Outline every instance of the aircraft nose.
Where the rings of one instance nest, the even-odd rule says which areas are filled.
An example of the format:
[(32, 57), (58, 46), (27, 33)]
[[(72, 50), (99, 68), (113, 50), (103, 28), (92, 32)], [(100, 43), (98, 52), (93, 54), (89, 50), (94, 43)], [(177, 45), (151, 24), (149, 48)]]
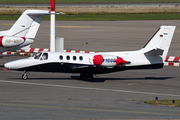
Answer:
[(28, 63), (32, 61), (32, 59), (29, 60), (29, 58), (25, 58), (25, 59), (16, 60), (14, 61), (8, 62), (4, 64), (4, 67), (8, 69), (20, 69), (26, 67), (27, 67)]
[(7, 62), (9, 63), (5, 63), (4, 66), (5, 68), (9, 69), (13, 69), (14, 64), (12, 63), (14, 62)]
[(24, 63), (24, 62), (23, 58), (22, 60), (17, 60), (5, 63), (4, 66), (5, 68), (10, 69), (20, 69)]

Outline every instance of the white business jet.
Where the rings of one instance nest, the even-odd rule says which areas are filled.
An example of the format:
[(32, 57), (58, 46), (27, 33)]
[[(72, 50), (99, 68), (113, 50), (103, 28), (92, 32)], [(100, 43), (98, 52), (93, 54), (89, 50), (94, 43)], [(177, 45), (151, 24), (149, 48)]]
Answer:
[(74, 73), (80, 73), (80, 78), (83, 79), (89, 80), (93, 79), (93, 74), (99, 74), (108, 73), (126, 70), (139, 69), (155, 69), (162, 68), (164, 64), (173, 36), (176, 27), (174, 26), (161, 26), (159, 29), (142, 49), (135, 51), (114, 52), (84, 53), (78, 52), (78, 51), (73, 53), (69, 52), (42, 52), (38, 53), (31, 57), (24, 59), (9, 62), (4, 65), (6, 69), (19, 70), (24, 71), (24, 74), (22, 75), (22, 79), (28, 79), (27, 73), (26, 72), (28, 71), (47, 72), (51, 72)]
[[(28, 49), (32, 43), (33, 43), (37, 32), (39, 28), (44, 14), (49, 14), (49, 11), (47, 10), (26, 10), (15, 23), (9, 30), (4, 31), (0, 31), (0, 53), (4, 52), (9, 51), (21, 50)], [(6, 55), (0, 54), (0, 57), (2, 57)]]

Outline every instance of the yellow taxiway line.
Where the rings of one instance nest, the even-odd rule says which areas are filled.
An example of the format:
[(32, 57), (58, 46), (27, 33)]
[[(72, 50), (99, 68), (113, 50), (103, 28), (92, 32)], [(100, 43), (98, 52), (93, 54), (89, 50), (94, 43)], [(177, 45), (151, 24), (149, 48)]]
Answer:
[(29, 107), (33, 107), (48, 108), (63, 109), (68, 109), (83, 110), (97, 111), (108, 112), (120, 112), (131, 113), (146, 114), (150, 114), (155, 115), (153, 114), (160, 115), (170, 115), (175, 116), (173, 115), (180, 116), (180, 114), (176, 114), (164, 113), (147, 112), (135, 111), (131, 111), (117, 110), (103, 109), (88, 108), (84, 108), (70, 107), (53, 106), (41, 105), (35, 105), (21, 104), (16, 104), (4, 103), (0, 103), (0, 105), (9, 106), (14, 106)]

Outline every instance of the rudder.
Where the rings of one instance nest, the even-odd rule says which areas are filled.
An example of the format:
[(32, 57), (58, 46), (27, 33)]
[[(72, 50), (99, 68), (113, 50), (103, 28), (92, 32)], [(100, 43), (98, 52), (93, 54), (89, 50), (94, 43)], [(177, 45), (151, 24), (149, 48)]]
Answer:
[(150, 58), (150, 57), (154, 56), (154, 57), (158, 56), (162, 56), (161, 57), (163, 61), (164, 62), (168, 52), (173, 36), (176, 26), (161, 26), (159, 29), (150, 40), (143, 48), (142, 51), (143, 49), (144, 54)]

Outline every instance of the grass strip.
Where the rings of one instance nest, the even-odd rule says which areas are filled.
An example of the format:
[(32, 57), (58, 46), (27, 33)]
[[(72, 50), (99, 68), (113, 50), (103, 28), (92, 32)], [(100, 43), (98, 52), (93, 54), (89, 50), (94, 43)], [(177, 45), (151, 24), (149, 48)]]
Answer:
[[(56, 0), (56, 3), (129, 3), (127, 2), (131, 3), (134, 2), (134, 3), (145, 2), (149, 3), (150, 2), (179, 2), (179, 0)], [(0, 3), (50, 3), (50, 0), (1, 0)]]
[[(56, 15), (56, 20), (59, 21), (117, 21), (134, 20), (176, 20), (180, 19), (180, 14), (99, 14), (101, 15), (97, 14), (92, 14), (82, 15), (78, 14), (80, 15)], [(18, 19), (20, 15), (1, 15), (0, 18), (0, 20), (16, 20)], [(47, 16), (47, 15), (43, 17), (43, 20), (50, 20), (50, 16)]]
[(171, 106), (180, 107), (180, 100), (175, 100), (173, 101), (175, 101), (174, 105), (172, 102), (173, 100), (159, 100), (158, 101), (157, 103), (155, 100), (151, 100), (149, 101), (144, 101), (144, 103), (155, 105), (160, 105)]
[[(67, 14), (68, 15), (79, 15), (81, 13), (83, 15), (87, 15), (87, 14), (91, 15), (95, 14), (99, 15), (103, 14), (175, 14), (180, 13), (180, 7), (117, 7), (111, 6), (113, 7), (56, 7), (56, 13), (61, 12), (63, 12)], [(24, 11), (28, 9), (33, 9), (48, 10), (50, 10), (45, 7), (11, 7), (0, 7), (0, 15), (15, 15), (19, 14), (19, 15)]]

